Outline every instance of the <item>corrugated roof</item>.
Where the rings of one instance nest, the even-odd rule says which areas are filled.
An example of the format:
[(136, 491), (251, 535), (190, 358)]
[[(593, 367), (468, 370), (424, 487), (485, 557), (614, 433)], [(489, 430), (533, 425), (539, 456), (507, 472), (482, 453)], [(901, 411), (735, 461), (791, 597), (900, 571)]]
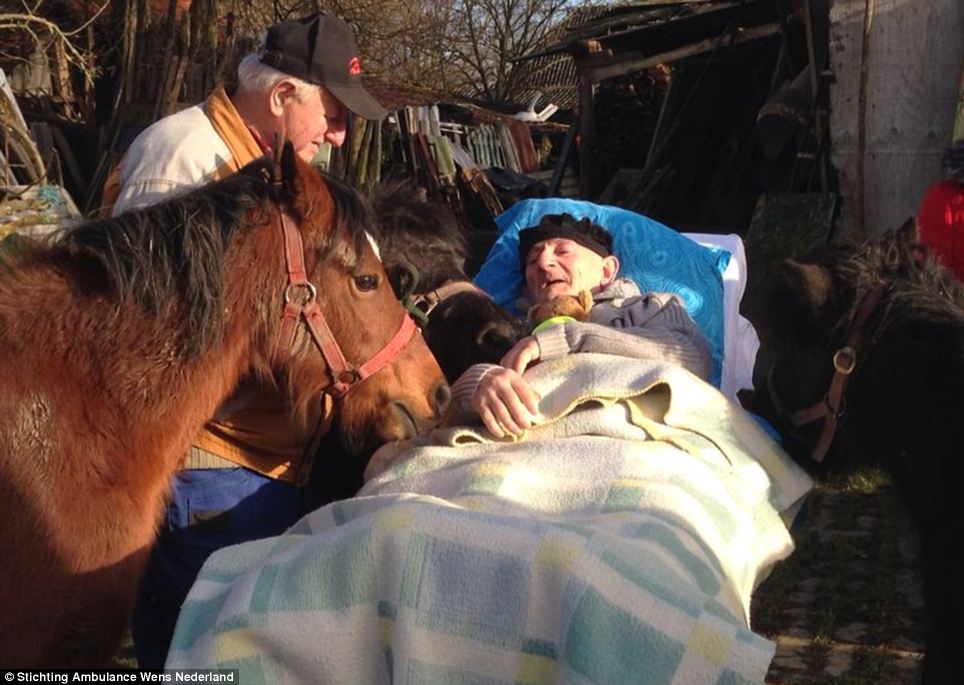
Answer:
[[(522, 99), (526, 104), (538, 93), (542, 93), (537, 110), (550, 103), (557, 105), (562, 110), (573, 110), (578, 102), (576, 87), (576, 70), (571, 56), (562, 52), (555, 53), (533, 58), (524, 57), (515, 63), (515, 68), (525, 70), (525, 77), (523, 81)], [(546, 34), (543, 46), (555, 45), (569, 42), (574, 31), (595, 19), (611, 12), (614, 8), (603, 6), (577, 7), (560, 23)], [(535, 52), (544, 51), (544, 47)]]
[(457, 102), (462, 99), (457, 95), (452, 93), (446, 93), (429, 88), (408, 84), (389, 84), (372, 79), (365, 79), (365, 86), (379, 102), (388, 110), (393, 110), (408, 106), (419, 106), (432, 105), (441, 102)]

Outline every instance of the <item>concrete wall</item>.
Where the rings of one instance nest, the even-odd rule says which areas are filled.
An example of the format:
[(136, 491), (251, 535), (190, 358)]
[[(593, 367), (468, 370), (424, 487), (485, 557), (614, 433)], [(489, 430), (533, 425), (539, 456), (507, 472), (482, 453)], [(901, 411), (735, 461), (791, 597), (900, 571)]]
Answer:
[(896, 226), (915, 213), (926, 187), (940, 177), (940, 159), (945, 146), (950, 145), (964, 62), (964, 0), (830, 0), (830, 64), (836, 79), (830, 90), (831, 106), (832, 160), (839, 173), (842, 202), (837, 234), (856, 238), (873, 236)]

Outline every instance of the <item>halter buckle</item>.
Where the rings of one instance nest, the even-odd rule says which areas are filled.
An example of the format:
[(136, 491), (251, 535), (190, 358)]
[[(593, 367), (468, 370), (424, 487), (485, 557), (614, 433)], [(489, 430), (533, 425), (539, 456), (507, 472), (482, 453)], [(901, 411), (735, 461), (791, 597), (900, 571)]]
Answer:
[(317, 293), (317, 288), (311, 283), (306, 281), (298, 283), (289, 283), (286, 287), (284, 293), (284, 300), (286, 304), (292, 302), (294, 299), (295, 290), (299, 290), (303, 292), (303, 296), (298, 304), (303, 307), (310, 302), (316, 299)]
[(362, 379), (360, 372), (356, 369), (343, 369), (334, 375), (332, 383), (323, 389), (323, 392), (327, 394), (336, 400), (344, 397), (353, 386)]
[(835, 369), (839, 374), (848, 375), (852, 373), (857, 363), (857, 352), (853, 347), (848, 345), (841, 348), (834, 354), (833, 363)]

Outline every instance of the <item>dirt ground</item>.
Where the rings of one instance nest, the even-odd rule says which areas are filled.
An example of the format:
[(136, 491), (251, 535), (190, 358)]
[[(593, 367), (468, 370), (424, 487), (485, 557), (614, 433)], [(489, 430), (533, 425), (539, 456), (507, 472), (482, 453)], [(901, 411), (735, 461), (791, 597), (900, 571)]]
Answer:
[(775, 641), (779, 645), (765, 682), (775, 685), (916, 685), (921, 682), (924, 614), (920, 583), (917, 536), (903, 511), (892, 486), (879, 472), (868, 471), (846, 482), (820, 484), (810, 496), (802, 517), (793, 527), (797, 549), (789, 559), (779, 565), (755, 593), (751, 611), (753, 629)]

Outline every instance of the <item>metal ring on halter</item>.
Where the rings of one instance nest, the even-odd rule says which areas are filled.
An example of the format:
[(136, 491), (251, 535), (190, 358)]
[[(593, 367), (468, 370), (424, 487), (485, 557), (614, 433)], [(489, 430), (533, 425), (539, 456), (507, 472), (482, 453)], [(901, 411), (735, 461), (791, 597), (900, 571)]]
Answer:
[(303, 282), (301, 283), (290, 283), (285, 287), (284, 296), (285, 303), (291, 302), (293, 298), (292, 295), (294, 289), (299, 288), (306, 290), (306, 297), (304, 297), (300, 303), (302, 306), (316, 299), (317, 291), (316, 287), (311, 282)]
[(426, 321), (434, 309), (441, 301), (441, 299), (437, 297), (434, 292), (416, 296), (413, 301), (413, 307), (419, 311), (424, 316)]
[(350, 386), (361, 380), (360, 375), (356, 369), (346, 369), (336, 374), (335, 382)]
[(848, 375), (853, 372), (857, 361), (857, 353), (855, 349), (849, 345), (840, 349), (834, 354), (833, 361), (834, 368), (841, 374)]
[(419, 326), (424, 328), (428, 323), (428, 315), (420, 306), (423, 302), (422, 297), (413, 298), (410, 296), (406, 296), (401, 302), (405, 310), (415, 319)]
[(419, 282), (420, 276), (418, 269), (413, 265), (405, 261), (401, 261), (397, 267), (409, 275), (409, 285), (399, 298), (402, 305), (419, 324), (422, 328), (428, 324), (428, 315), (420, 306), (424, 299), (424, 295), (415, 295), (414, 292)]

